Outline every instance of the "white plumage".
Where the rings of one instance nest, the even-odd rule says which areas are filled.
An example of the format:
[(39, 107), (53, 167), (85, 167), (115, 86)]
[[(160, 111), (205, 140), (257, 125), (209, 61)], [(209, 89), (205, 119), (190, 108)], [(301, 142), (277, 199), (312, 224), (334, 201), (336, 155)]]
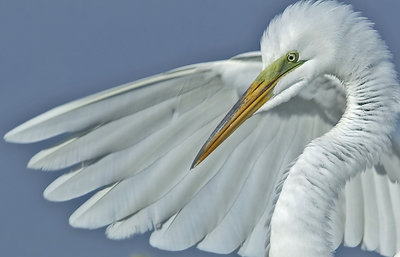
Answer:
[[(81, 196), (95, 190), (101, 189), (71, 215), (70, 224), (77, 227), (92, 228), (107, 226), (107, 237), (118, 239), (155, 229), (149, 242), (156, 247), (169, 250), (181, 250), (195, 245), (202, 250), (227, 254), (236, 250), (243, 256), (269, 256), (273, 257), (306, 256), (311, 257), (330, 256), (340, 243), (350, 246), (361, 244), (366, 249), (392, 257), (400, 248), (400, 171), (399, 136), (396, 121), (399, 110), (399, 84), (386, 46), (368, 20), (353, 11), (351, 7), (334, 1), (303, 1), (289, 7), (271, 22), (261, 41), (261, 52), (243, 54), (228, 60), (189, 66), (102, 92), (53, 109), (19, 126), (4, 136), (10, 142), (29, 143), (68, 133), (70, 137), (60, 144), (40, 152), (31, 159), (28, 167), (50, 171), (70, 167), (72, 171), (60, 176), (43, 193), (51, 201), (63, 201)], [(189, 172), (190, 166), (201, 146), (216, 126), (258, 74), (287, 53), (296, 50), (304, 64), (282, 76), (272, 90), (273, 96), (206, 159)]]

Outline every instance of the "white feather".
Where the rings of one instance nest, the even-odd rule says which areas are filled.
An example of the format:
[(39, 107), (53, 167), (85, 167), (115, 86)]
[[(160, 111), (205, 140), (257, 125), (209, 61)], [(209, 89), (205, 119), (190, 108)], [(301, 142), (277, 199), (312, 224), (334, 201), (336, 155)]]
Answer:
[(364, 215), (365, 219), (364, 230), (363, 247), (368, 250), (372, 251), (378, 248), (379, 240), (378, 241), (379, 222), (377, 206), (377, 202), (375, 185), (373, 177), (373, 172), (371, 169), (367, 169), (367, 171), (361, 174), (362, 183), (363, 185), (364, 207)]
[[(6, 141), (24, 143), (40, 141), (63, 133), (83, 130), (130, 114), (156, 104), (162, 101), (201, 86), (207, 81), (204, 76), (205, 70), (200, 70), (195, 66), (183, 68), (139, 81), (123, 85), (71, 102), (55, 108), (24, 123), (7, 133), (4, 137)], [(160, 85), (164, 85), (160, 87), (154, 87), (153, 84)], [(188, 78), (191, 83), (188, 83)]]
[(396, 240), (395, 249), (400, 249), (400, 219), (398, 218), (400, 211), (400, 197), (399, 199), (400, 193), (400, 185), (397, 183), (390, 183), (389, 181), (389, 188), (391, 201), (391, 205), (393, 209), (393, 214), (395, 218), (394, 220), (394, 224), (396, 232)]
[(381, 175), (374, 173), (374, 176), (376, 188), (377, 208), (378, 212), (379, 224), (379, 245), (378, 249), (381, 254), (386, 256), (390, 256), (396, 254), (396, 234), (394, 214), (392, 208), (389, 190), (388, 180), (387, 176)]
[(345, 189), (345, 212), (346, 210), (345, 219), (345, 223), (344, 244), (350, 247), (354, 247), (360, 244), (364, 231), (363, 227), (364, 223), (364, 218), (363, 209), (364, 211), (363, 202), (363, 198), (361, 180), (360, 176), (357, 176), (347, 183)]

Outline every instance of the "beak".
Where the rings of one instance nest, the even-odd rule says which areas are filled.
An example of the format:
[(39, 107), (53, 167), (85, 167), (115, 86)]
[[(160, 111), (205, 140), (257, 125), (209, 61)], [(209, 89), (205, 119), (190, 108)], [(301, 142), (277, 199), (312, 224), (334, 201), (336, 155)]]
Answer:
[[(291, 71), (303, 64), (306, 61), (298, 61), (298, 52), (289, 52), (289, 53), (275, 61), (263, 71), (260, 74), (241, 97), (216, 128), (202, 147), (191, 166), (191, 169), (197, 166), (205, 159), (244, 122), (250, 117), (273, 96), (273, 89), (281, 78)], [(296, 58), (292, 59), (294, 53)], [(287, 57), (291, 54), (291, 58)]]

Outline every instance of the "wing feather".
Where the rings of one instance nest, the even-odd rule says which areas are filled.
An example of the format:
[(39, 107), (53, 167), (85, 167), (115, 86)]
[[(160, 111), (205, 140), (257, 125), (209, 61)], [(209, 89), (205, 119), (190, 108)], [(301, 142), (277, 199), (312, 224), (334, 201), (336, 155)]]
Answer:
[(398, 217), (400, 213), (400, 186), (397, 184), (388, 182), (389, 186), (389, 187), (391, 203), (393, 210), (393, 214), (395, 218), (394, 221), (395, 222), (391, 225), (395, 226), (396, 234), (396, 241), (395, 246), (397, 247), (394, 249), (400, 249), (400, 218), (398, 218)]
[(346, 201), (345, 202), (345, 223), (344, 244), (350, 247), (354, 247), (360, 244), (364, 232), (363, 225), (364, 225), (363, 200), (361, 178), (358, 176), (347, 183), (350, 185), (345, 188)]
[(391, 202), (388, 183), (390, 183), (387, 176), (375, 173), (374, 174), (376, 189), (377, 206), (379, 222), (379, 245), (378, 252), (384, 255), (389, 256), (396, 254), (396, 233), (394, 223), (395, 225), (393, 210), (391, 204)]
[(368, 250), (372, 251), (378, 248), (378, 235), (377, 231), (379, 231), (379, 220), (377, 210), (377, 202), (375, 185), (372, 172), (373, 174), (374, 170), (368, 168), (366, 172), (361, 174), (362, 181), (363, 185), (362, 190), (363, 188), (364, 204), (364, 214), (365, 220), (364, 229), (363, 246)]
[[(165, 100), (200, 87), (211, 79), (214, 74), (207, 73), (207, 69), (200, 69), (201, 65), (186, 67), (139, 81), (130, 83), (83, 98), (57, 107), (24, 123), (7, 133), (4, 138), (10, 142), (26, 143), (40, 141), (64, 133), (84, 130), (136, 112), (157, 104)], [(211, 75), (211, 78), (206, 77)]]

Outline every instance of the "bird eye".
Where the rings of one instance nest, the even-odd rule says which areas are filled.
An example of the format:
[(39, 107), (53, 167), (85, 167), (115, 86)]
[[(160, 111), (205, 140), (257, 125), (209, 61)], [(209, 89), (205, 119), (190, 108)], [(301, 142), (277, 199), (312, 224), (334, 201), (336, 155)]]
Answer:
[(288, 52), (287, 59), (289, 62), (293, 62), (297, 61), (298, 57), (298, 54), (294, 52), (290, 52), (289, 54)]

